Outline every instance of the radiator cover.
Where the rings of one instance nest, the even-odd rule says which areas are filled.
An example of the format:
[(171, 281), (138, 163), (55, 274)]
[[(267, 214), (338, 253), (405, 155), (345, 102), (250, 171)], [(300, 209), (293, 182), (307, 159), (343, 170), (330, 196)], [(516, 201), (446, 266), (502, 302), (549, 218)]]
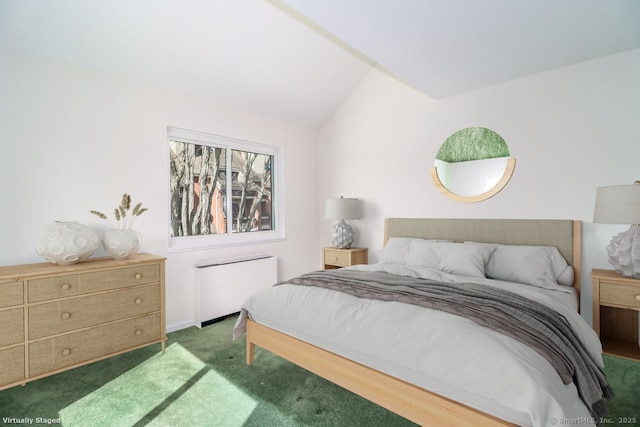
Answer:
[(204, 265), (196, 266), (195, 271), (196, 294), (195, 299), (195, 325), (201, 327), (240, 311), (242, 305), (251, 295), (274, 285), (277, 281), (277, 259), (274, 255), (255, 258), (225, 261), (219, 262), (213, 261)]

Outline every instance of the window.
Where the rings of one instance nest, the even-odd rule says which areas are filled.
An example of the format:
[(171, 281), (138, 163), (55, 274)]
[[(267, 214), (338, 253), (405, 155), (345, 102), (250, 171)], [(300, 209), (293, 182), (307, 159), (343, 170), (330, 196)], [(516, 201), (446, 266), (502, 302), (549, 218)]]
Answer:
[(283, 198), (281, 180), (281, 148), (219, 136), (168, 127), (170, 183), (170, 229), (169, 250), (184, 250), (222, 246), (259, 243), (284, 239)]

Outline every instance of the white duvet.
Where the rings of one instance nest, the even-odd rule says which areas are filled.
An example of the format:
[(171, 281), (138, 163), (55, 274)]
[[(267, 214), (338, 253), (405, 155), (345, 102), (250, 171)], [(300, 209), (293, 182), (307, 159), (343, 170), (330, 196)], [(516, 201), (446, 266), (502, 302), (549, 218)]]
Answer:
[[(259, 323), (424, 388), (513, 423), (526, 426), (594, 425), (587, 408), (579, 398), (574, 383), (565, 385), (549, 362), (527, 346), (499, 333), (480, 326), (470, 320), (443, 312), (397, 302), (369, 300), (322, 288), (284, 284), (269, 289), (250, 297), (244, 305), (234, 331), (235, 339), (243, 333), (247, 316)], [(596, 334), (578, 313), (575, 294), (545, 290), (531, 286), (499, 281), (456, 276), (430, 269), (389, 264), (374, 264), (348, 267), (359, 270), (383, 270), (391, 273), (430, 278), (447, 282), (479, 282), (506, 288), (544, 304), (564, 315), (598, 365), (603, 366), (601, 345)]]

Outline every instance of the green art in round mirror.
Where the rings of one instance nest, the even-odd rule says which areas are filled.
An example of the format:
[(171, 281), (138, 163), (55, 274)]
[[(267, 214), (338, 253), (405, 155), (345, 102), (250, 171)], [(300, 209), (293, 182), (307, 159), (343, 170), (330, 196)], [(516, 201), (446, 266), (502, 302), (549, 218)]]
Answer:
[(515, 159), (510, 157), (510, 153), (506, 143), (500, 135), (490, 129), (482, 127), (469, 127), (458, 131), (447, 138), (438, 151), (431, 172), (432, 178), (437, 188), (448, 197), (454, 200), (471, 203), (485, 200), (493, 196), (503, 189), (510, 179), (515, 169)]

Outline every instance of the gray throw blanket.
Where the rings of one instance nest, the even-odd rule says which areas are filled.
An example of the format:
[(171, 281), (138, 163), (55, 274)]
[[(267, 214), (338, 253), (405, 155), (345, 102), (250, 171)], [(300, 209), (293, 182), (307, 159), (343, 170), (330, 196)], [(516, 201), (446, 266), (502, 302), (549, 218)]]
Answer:
[(594, 417), (600, 417), (608, 413), (604, 399), (611, 399), (614, 394), (604, 375), (563, 316), (543, 305), (511, 292), (485, 285), (472, 283), (459, 284), (443, 283), (431, 280), (397, 275), (384, 272), (373, 272), (338, 269), (312, 272), (287, 281), (293, 284), (322, 287), (360, 297), (388, 301), (396, 301), (431, 308), (467, 318), (482, 326), (495, 330), (529, 346), (550, 362), (565, 383), (574, 382), (581, 398)]

